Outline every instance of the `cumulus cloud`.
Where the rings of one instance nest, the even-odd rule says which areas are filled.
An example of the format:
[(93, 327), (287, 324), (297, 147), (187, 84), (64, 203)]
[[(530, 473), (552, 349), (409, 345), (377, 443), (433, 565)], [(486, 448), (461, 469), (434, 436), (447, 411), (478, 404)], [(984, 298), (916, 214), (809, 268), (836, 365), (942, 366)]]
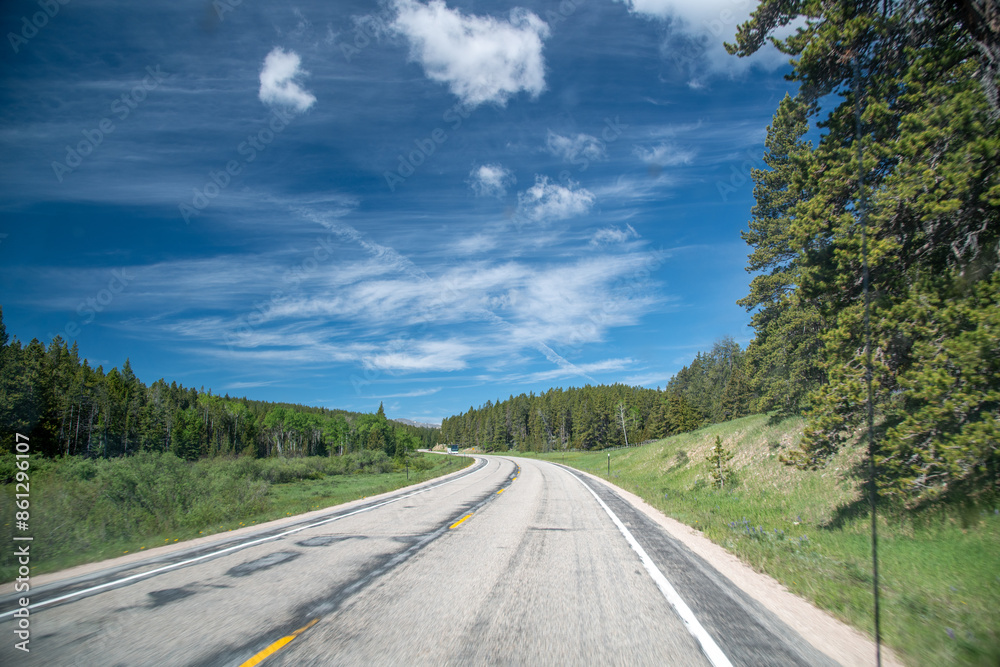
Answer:
[(537, 222), (563, 219), (583, 214), (589, 211), (596, 199), (595, 194), (584, 188), (577, 188), (575, 183), (570, 182), (565, 186), (550, 182), (546, 176), (536, 176), (536, 182), (531, 188), (518, 194), (518, 214), (526, 220)]
[(517, 182), (513, 173), (499, 164), (484, 164), (472, 170), (470, 174), (470, 185), (477, 196), (490, 196), (499, 198), (506, 195), (508, 187)]
[(308, 74), (300, 68), (301, 62), (300, 56), (292, 51), (285, 52), (281, 47), (276, 47), (266, 56), (260, 75), (260, 84), (259, 99), (266, 104), (272, 104), (290, 107), (300, 111), (305, 111), (315, 103), (316, 99), (313, 95), (299, 86), (293, 79)]
[(613, 243), (623, 243), (633, 238), (637, 238), (640, 236), (631, 225), (626, 225), (625, 229), (613, 226), (600, 229), (594, 234), (590, 241), (590, 245), (596, 246)]
[(553, 155), (561, 158), (567, 162), (576, 163), (581, 159), (588, 161), (597, 161), (606, 158), (605, 147), (603, 142), (591, 135), (581, 133), (573, 137), (559, 135), (549, 129), (547, 137), (547, 149)]
[(447, 84), (452, 93), (468, 106), (475, 107), (487, 102), (504, 106), (510, 97), (522, 91), (536, 97), (545, 89), (543, 41), (550, 33), (548, 25), (533, 13), (521, 8), (511, 9), (508, 21), (488, 16), (466, 15), (457, 10), (449, 9), (443, 0), (432, 0), (426, 5), (414, 0), (396, 0), (395, 7), (398, 13), (391, 26), (392, 31), (405, 37), (410, 45), (410, 58), (421, 64), (427, 77), (434, 81)]

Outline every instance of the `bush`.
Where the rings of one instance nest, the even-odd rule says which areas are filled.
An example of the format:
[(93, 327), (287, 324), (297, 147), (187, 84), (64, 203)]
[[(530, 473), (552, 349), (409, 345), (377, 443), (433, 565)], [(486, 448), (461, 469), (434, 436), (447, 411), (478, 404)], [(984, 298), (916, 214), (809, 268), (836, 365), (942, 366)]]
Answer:
[(430, 469), (433, 467), (433, 463), (425, 456), (421, 455), (411, 456), (410, 459), (409, 464), (412, 469), (416, 471), (425, 471)]
[(348, 455), (353, 460), (348, 465), (348, 469), (354, 473), (383, 473), (390, 472), (393, 467), (392, 461), (386, 453), (382, 450), (363, 450)]

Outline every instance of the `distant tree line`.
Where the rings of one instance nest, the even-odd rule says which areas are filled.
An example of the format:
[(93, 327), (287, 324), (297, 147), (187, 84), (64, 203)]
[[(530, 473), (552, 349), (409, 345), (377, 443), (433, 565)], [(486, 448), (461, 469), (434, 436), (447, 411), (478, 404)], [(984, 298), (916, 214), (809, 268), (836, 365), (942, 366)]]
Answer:
[(147, 386), (134, 375), (129, 360), (105, 373), (102, 367), (93, 368), (80, 356), (76, 342), (70, 347), (58, 336), (47, 347), (36, 339), (25, 345), (8, 337), (0, 309), (0, 452), (12, 452), (16, 432), (30, 437), (33, 452), (48, 456), (116, 457), (141, 451), (171, 452), (187, 460), (218, 456), (297, 457), (380, 450), (393, 457), (418, 447), (431, 447), (438, 443), (438, 429), (406, 425), (388, 420), (381, 405), (376, 413), (370, 414), (220, 396), (160, 380)]
[(632, 444), (694, 430), (703, 425), (748, 415), (753, 399), (745, 378), (743, 355), (738, 345), (730, 339), (723, 339), (708, 353), (699, 353), (693, 362), (677, 373), (663, 391), (619, 384), (564, 389), (555, 388), (538, 395), (531, 393), (492, 402), (444, 420), (440, 436), (444, 442), (477, 447), (485, 451), (548, 451), (554, 449), (595, 449)]

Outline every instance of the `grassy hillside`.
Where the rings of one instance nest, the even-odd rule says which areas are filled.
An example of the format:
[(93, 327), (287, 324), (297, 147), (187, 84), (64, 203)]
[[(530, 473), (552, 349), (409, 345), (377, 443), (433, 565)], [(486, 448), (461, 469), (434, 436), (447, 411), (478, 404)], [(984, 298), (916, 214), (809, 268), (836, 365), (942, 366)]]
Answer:
[[(803, 473), (779, 462), (778, 455), (797, 443), (802, 434), (803, 420), (795, 418), (771, 425), (767, 417), (759, 415), (720, 424), (636, 448), (612, 451), (610, 481), (640, 496), (666, 514), (696, 528), (758, 570), (767, 573), (793, 591), (871, 635), (872, 631), (870, 516), (852, 470), (864, 462), (858, 452), (840, 454), (823, 470)], [(885, 642), (913, 665), (973, 664), (1000, 665), (1000, 512), (992, 506), (948, 508), (916, 515), (880, 508), (880, 573), (882, 584), (882, 631)], [(732, 454), (733, 483), (720, 491), (713, 486), (707, 459), (718, 435)], [(543, 456), (607, 478), (606, 452), (553, 454)]]

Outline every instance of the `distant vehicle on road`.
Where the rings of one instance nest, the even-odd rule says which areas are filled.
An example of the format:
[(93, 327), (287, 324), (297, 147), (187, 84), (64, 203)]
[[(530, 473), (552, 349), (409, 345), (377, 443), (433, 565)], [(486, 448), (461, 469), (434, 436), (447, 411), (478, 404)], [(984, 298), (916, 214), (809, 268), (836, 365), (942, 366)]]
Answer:
[(448, 452), (453, 454), (457, 454), (459, 450), (459, 446), (456, 444), (452, 444), (454, 445), (448, 445)]

